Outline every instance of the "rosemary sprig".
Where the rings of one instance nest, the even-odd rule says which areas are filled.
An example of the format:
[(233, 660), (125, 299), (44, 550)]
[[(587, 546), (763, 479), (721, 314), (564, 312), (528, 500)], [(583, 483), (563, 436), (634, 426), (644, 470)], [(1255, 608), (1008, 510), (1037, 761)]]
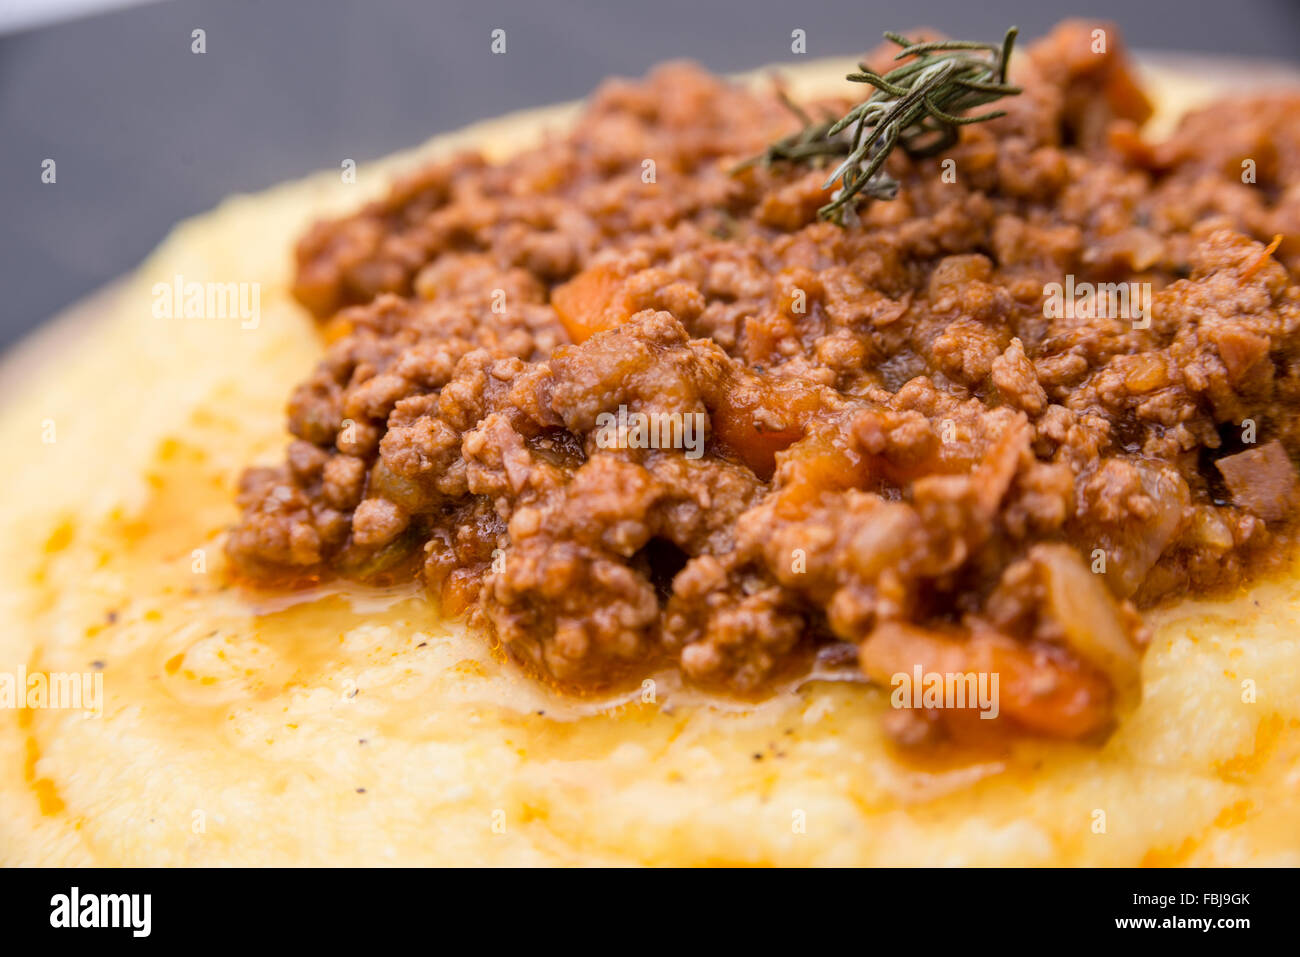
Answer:
[(874, 92), (842, 117), (815, 121), (778, 89), (782, 102), (798, 117), (804, 128), (771, 144), (763, 153), (739, 165), (737, 170), (757, 164), (768, 166), (778, 162), (821, 163), (828, 157), (843, 157), (823, 186), (828, 190), (839, 180), (831, 201), (819, 209), (819, 218), (840, 223), (855, 218), (859, 194), (886, 200), (896, 197), (899, 183), (882, 169), (887, 157), (899, 144), (913, 158), (934, 155), (957, 141), (957, 127), (1006, 115), (999, 109), (975, 116), (962, 115), (968, 110), (1022, 91), (1007, 83), (1007, 65), (1018, 30), (1013, 25), (1000, 45), (966, 41), (914, 42), (897, 33), (887, 32), (883, 36), (903, 48), (894, 59), (910, 61), (882, 75), (859, 63), (860, 72), (847, 74), (846, 80), (873, 85)]

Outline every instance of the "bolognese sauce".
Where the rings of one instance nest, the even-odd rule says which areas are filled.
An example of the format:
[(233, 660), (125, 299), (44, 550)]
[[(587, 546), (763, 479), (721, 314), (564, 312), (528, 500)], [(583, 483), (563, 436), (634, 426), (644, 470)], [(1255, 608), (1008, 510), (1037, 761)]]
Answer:
[[(1293, 536), (1300, 429), (1300, 95), (1276, 93), (1209, 106), (1187, 117), (1167, 141), (1150, 144), (1137, 135), (1151, 108), (1119, 43), (1094, 53), (1090, 24), (1066, 23), (1019, 59), (1005, 117), (969, 127), (940, 156), (889, 156), (897, 198), (871, 202), (846, 226), (819, 220), (826, 169), (735, 164), (790, 131), (791, 117), (775, 94), (731, 84), (685, 64), (602, 86), (572, 130), (497, 165), (472, 152), (430, 164), (354, 215), (314, 226), (298, 244), (295, 295), (332, 333), (323, 360), (289, 400), (290, 445), (283, 466), (248, 470), (227, 551), (240, 574), (255, 581), (421, 578), (447, 615), (463, 615), (537, 674), (574, 690), (604, 689), (667, 662), (702, 686), (754, 695), (820, 648), (853, 648), (866, 679), (887, 685), (895, 672), (995, 670), (1001, 677), (1001, 716), (1014, 731), (1074, 739), (1098, 735), (1137, 694), (1143, 609), (1180, 595), (1230, 588), (1284, 560)], [(601, 423), (618, 413), (699, 418), (703, 453), (661, 442), (608, 441)], [(1109, 315), (1105, 295), (1050, 309), (1047, 289), (1068, 279), (1072, 288), (1142, 287), (1150, 300)], [(902, 738), (959, 730), (962, 714), (916, 715)]]

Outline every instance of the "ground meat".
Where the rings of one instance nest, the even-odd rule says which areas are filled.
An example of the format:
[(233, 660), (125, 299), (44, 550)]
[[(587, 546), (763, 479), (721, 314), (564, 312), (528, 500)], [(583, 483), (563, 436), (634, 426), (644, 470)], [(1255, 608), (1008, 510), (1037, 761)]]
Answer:
[[(826, 170), (733, 167), (792, 126), (777, 96), (732, 86), (687, 65), (663, 67), (642, 82), (609, 82), (570, 132), (497, 166), (471, 154), (431, 165), (352, 217), (318, 224), (298, 244), (295, 295), (332, 330), (326, 357), (290, 398), (287, 464), (246, 473), (227, 550), (239, 573), (255, 581), (422, 578), (446, 614), (464, 615), (542, 677), (577, 690), (606, 688), (672, 665), (703, 686), (751, 695), (804, 668), (818, 649), (858, 648), (865, 676), (884, 685), (899, 671), (987, 669), (1003, 675), (1003, 728), (1075, 739), (1098, 735), (1136, 695), (1141, 608), (1183, 594), (1231, 586), (1281, 560), (1294, 535), (1300, 388), (1300, 96), (1278, 94), (1210, 106), (1188, 117), (1167, 143), (1145, 144), (1136, 133), (1149, 111), (1112, 26), (1107, 52), (1093, 52), (1091, 24), (1065, 23), (1016, 65), (1025, 94), (1005, 101), (1004, 119), (968, 127), (942, 158), (890, 157), (899, 197), (866, 205), (849, 228), (816, 220)], [(980, 725), (959, 714), (890, 722), (903, 740), (967, 734)], [(1053, 285), (1087, 292), (1051, 305)], [(1254, 158), (1257, 183), (1242, 183), (1242, 160)]]

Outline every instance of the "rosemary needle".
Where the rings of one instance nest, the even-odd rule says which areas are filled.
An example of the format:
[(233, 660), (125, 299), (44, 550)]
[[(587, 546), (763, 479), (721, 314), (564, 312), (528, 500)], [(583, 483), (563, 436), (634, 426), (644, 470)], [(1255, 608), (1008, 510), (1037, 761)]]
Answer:
[(828, 157), (842, 158), (824, 184), (827, 190), (839, 182), (830, 202), (819, 209), (818, 217), (842, 224), (854, 217), (859, 195), (886, 200), (896, 197), (899, 184), (882, 169), (891, 151), (900, 145), (910, 156), (923, 157), (942, 151), (957, 141), (957, 127), (1003, 116), (1005, 111), (996, 110), (973, 116), (963, 115), (966, 111), (1022, 91), (1007, 83), (1007, 65), (1018, 30), (1011, 26), (1000, 45), (966, 41), (914, 42), (902, 35), (887, 31), (884, 36), (902, 48), (894, 59), (910, 61), (882, 75), (859, 63), (860, 72), (847, 74), (846, 80), (872, 85), (875, 91), (841, 118), (814, 121), (780, 90), (777, 96), (803, 123), (802, 129), (771, 144), (763, 153), (742, 163), (737, 170), (757, 164), (768, 166), (778, 162), (817, 163)]

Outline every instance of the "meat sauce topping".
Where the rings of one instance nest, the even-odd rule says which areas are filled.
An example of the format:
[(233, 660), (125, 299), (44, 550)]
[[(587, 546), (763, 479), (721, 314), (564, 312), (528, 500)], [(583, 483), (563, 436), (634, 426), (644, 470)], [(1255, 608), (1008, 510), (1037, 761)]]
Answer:
[[(1140, 609), (1179, 595), (1228, 589), (1284, 561), (1294, 534), (1300, 422), (1300, 94), (1273, 93), (1211, 106), (1187, 117), (1169, 140), (1151, 145), (1137, 134), (1150, 109), (1112, 29), (1108, 53), (1092, 52), (1091, 24), (1065, 23), (1012, 68), (1024, 94), (999, 103), (1009, 116), (963, 129), (956, 145), (932, 158), (889, 157), (898, 198), (869, 203), (848, 227), (818, 221), (826, 169), (734, 167), (796, 124), (775, 94), (733, 86), (689, 65), (667, 65), (640, 82), (605, 83), (571, 132), (497, 165), (471, 153), (429, 165), (353, 216), (314, 226), (298, 245), (295, 296), (323, 321), (331, 343), (314, 373), (291, 394), (286, 464), (246, 472), (227, 551), (241, 577), (271, 585), (337, 576), (374, 583), (420, 577), (448, 615), (464, 616), (537, 675), (574, 692), (607, 689), (673, 665), (691, 682), (722, 692), (759, 695), (821, 654), (851, 661), (882, 687), (900, 673), (997, 673), (1001, 717), (982, 723), (971, 709), (897, 710), (889, 728), (903, 742), (1002, 731), (1077, 739), (1098, 737), (1139, 694)], [(699, 424), (690, 447), (677, 425), (654, 432), (653, 423)]]

